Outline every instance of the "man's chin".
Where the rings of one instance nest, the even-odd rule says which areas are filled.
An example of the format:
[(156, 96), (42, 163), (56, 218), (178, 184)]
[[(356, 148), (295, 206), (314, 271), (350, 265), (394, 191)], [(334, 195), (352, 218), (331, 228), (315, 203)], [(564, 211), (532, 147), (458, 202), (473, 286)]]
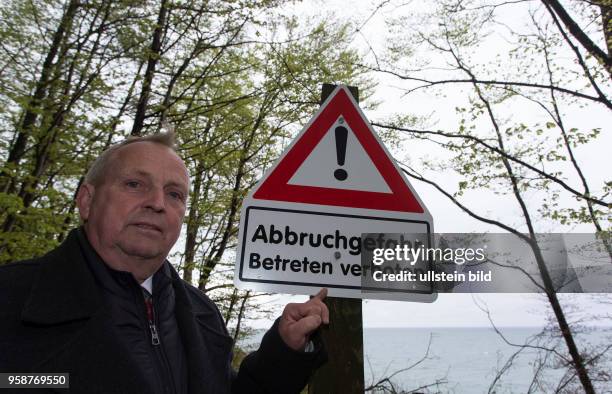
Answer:
[(124, 250), (124, 253), (129, 256), (135, 259), (144, 260), (154, 260), (159, 259), (163, 262), (165, 260), (165, 256), (164, 255), (162, 259), (162, 254), (155, 251), (145, 250)]
[(160, 248), (160, 242), (155, 242), (150, 239), (139, 239), (135, 237), (130, 237), (130, 239), (124, 239), (119, 244), (120, 248), (126, 255), (141, 259), (145, 259), (149, 260), (158, 258), (165, 259), (167, 254)]

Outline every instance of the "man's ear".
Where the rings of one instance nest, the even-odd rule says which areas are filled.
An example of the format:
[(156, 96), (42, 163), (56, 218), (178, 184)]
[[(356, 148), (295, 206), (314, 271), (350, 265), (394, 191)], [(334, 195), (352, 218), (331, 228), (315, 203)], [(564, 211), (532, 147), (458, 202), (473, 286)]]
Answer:
[(89, 216), (90, 210), (91, 205), (95, 191), (95, 187), (91, 184), (87, 183), (83, 183), (80, 187), (76, 197), (76, 201), (80, 216), (82, 221), (86, 222)]

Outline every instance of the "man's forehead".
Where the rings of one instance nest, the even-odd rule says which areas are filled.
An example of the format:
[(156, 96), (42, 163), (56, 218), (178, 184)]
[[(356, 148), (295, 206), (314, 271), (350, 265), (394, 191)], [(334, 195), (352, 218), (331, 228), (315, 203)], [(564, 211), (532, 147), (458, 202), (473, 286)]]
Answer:
[(177, 177), (173, 176), (171, 181), (178, 182), (189, 185), (189, 175), (184, 163), (175, 151), (168, 147), (163, 145), (151, 142), (137, 142), (125, 146), (118, 150), (114, 159), (115, 170), (121, 174), (129, 174), (154, 177), (163, 173), (169, 173), (176, 172)]

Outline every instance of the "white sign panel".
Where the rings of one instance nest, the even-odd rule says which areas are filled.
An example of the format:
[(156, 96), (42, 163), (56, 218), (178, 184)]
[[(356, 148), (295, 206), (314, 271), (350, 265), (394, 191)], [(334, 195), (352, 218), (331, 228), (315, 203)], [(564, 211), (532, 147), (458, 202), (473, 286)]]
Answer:
[(363, 275), (368, 275), (368, 266), (361, 263), (361, 253), (364, 248), (362, 234), (397, 234), (420, 233), (428, 246), (433, 227), (431, 216), (408, 182), (402, 174), (365, 118), (346, 87), (341, 86), (334, 91), (315, 116), (287, 149), (275, 165), (250, 192), (242, 206), (235, 280), (236, 286), (260, 291), (271, 291), (299, 294), (312, 294), (322, 287), (327, 287), (331, 296), (361, 298), (401, 299), (425, 302), (432, 302), (436, 296), (433, 289), (409, 288), (404, 284), (363, 287)]

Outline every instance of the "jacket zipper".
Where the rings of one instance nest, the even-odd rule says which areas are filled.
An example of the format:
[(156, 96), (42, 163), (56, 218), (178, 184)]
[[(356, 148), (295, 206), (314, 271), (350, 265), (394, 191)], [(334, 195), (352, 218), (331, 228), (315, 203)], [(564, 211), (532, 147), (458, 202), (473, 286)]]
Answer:
[(169, 362), (165, 353), (163, 346), (157, 346), (161, 343), (157, 328), (156, 321), (156, 317), (153, 296), (149, 297), (145, 297), (145, 302), (147, 314), (147, 318), (149, 327), (151, 334), (151, 340), (152, 345), (156, 347), (154, 351), (160, 358), (161, 363), (163, 369), (165, 369), (167, 377), (170, 381), (169, 389), (172, 393), (176, 393), (176, 389), (172, 372), (169, 366)]
[(148, 323), (151, 334), (152, 345), (156, 346), (160, 344), (160, 340), (155, 321), (152, 299), (148, 298), (145, 301), (147, 312)]

